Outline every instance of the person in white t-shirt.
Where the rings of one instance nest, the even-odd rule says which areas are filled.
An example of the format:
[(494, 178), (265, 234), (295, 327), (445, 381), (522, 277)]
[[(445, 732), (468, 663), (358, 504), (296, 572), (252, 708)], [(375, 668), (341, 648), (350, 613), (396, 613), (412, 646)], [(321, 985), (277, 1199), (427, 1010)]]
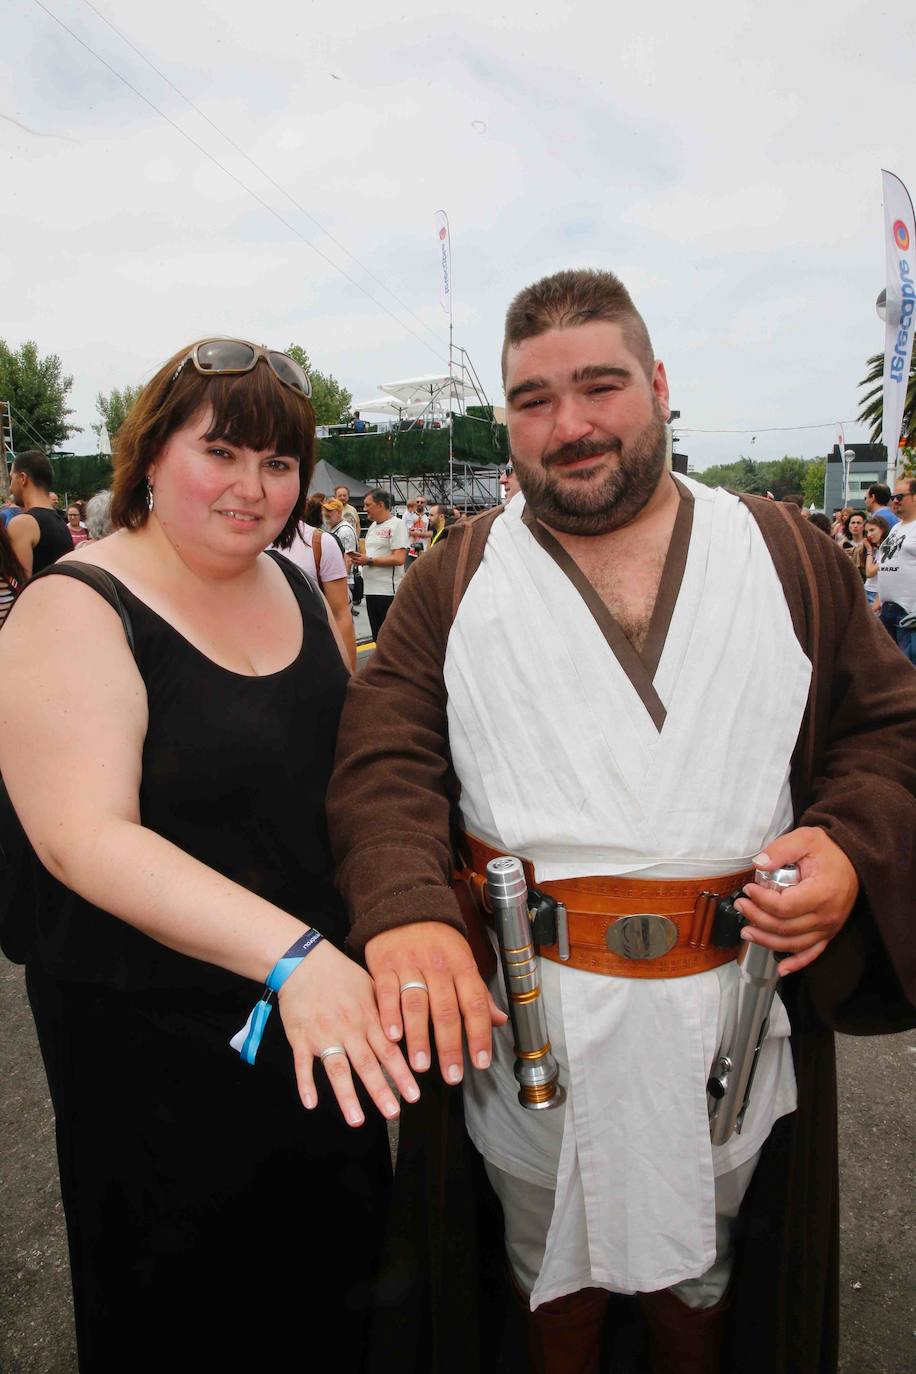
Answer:
[(363, 504), (371, 523), (365, 537), (365, 553), (349, 554), (350, 566), (360, 566), (363, 570), (366, 606), (373, 637), (377, 637), (403, 575), (409, 540), (403, 519), (394, 516), (391, 511), (391, 499), (388, 493), (377, 489), (366, 496)]
[(905, 619), (916, 613), (916, 478), (900, 478), (895, 485), (892, 502), (899, 520), (881, 546), (878, 564), (878, 594), (881, 620), (910, 662), (916, 665), (916, 632), (905, 625)]

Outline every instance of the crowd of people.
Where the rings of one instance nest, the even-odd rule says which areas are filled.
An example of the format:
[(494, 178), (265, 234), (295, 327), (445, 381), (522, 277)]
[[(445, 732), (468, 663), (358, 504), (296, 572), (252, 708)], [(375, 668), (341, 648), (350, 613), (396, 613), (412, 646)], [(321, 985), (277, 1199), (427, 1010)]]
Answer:
[[(613, 1295), (630, 1295), (641, 1313), (652, 1374), (830, 1374), (837, 1366), (834, 1028), (879, 1029), (912, 1013), (912, 832), (916, 817), (916, 479), (871, 489), (865, 511), (837, 511), (825, 531), (785, 505), (705, 487), (667, 468), (668, 378), (627, 289), (609, 272), (563, 272), (525, 289), (509, 308), (502, 357), (511, 449), (500, 507), (468, 520), (417, 495), (400, 515), (382, 487), (364, 496), (365, 532), (347, 487), (308, 495), (317, 452), (310, 379), (293, 357), (237, 339), (206, 339), (179, 349), (144, 388), (118, 435), (112, 490), (56, 514), (45, 455), (17, 456), (10, 483), (16, 510), (0, 522), (0, 771), (32, 851), (34, 888), (17, 908), (27, 985), (51, 1092), (70, 1249), (80, 1369), (99, 1374), (325, 1360), (343, 1374), (596, 1374)], [(489, 863), (519, 857), (538, 914), (538, 980), (563, 1090), (553, 1111), (520, 1107), (510, 1006), (483, 891)], [(780, 954), (780, 985), (738, 1137), (711, 1144), (706, 1084), (715, 1050), (736, 1018), (747, 942)], [(377, 651), (356, 675), (353, 606), (364, 599)], [(799, 883), (774, 893), (756, 871), (793, 867)], [(387, 1126), (401, 1117), (397, 1178), (393, 1178)], [(871, 784), (894, 801), (876, 819)], [(616, 926), (643, 922), (633, 944)], [(887, 884), (888, 853), (904, 866)]]

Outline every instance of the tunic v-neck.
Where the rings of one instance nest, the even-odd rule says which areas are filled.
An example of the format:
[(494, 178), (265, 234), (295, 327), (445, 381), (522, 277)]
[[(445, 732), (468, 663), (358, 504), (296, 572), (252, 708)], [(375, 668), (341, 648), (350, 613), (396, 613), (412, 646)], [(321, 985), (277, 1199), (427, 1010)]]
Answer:
[(571, 582), (581, 596), (608, 645), (640, 698), (657, 730), (661, 733), (666, 717), (666, 709), (654, 686), (654, 680), (665, 644), (684, 575), (693, 524), (694, 498), (692, 493), (673, 478), (680, 499), (642, 654), (636, 650), (618, 621), (580, 567), (553, 534), (540, 522), (526, 503), (521, 519), (533, 537)]

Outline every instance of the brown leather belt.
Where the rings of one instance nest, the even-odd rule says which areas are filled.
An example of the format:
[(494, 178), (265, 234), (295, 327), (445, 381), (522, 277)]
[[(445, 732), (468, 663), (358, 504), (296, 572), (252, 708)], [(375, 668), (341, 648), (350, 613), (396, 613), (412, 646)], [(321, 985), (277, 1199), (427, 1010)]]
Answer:
[[(709, 878), (648, 880), (598, 876), (537, 883), (533, 865), (519, 855), (529, 885), (565, 907), (569, 957), (563, 957), (565, 942), (537, 945), (542, 957), (585, 971), (631, 978), (676, 978), (710, 970), (735, 959), (743, 946), (739, 938), (724, 946), (711, 943), (718, 899), (732, 895), (753, 879), (753, 868)], [(484, 909), (486, 863), (503, 854), (465, 831), (461, 842), (468, 869), (456, 876), (469, 884)], [(658, 937), (671, 946), (659, 954), (647, 952)]]

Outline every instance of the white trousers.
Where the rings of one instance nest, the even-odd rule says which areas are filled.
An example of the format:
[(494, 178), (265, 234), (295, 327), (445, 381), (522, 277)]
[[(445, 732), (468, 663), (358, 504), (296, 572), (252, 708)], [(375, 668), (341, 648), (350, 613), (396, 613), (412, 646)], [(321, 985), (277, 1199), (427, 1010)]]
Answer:
[[(554, 1208), (555, 1190), (513, 1176), (484, 1159), (484, 1165), (491, 1184), (500, 1200), (504, 1213), (507, 1256), (517, 1285), (527, 1295), (531, 1294), (543, 1263), (548, 1231)], [(759, 1152), (732, 1171), (718, 1176), (715, 1181), (716, 1235), (717, 1252), (715, 1262), (704, 1274), (672, 1286), (669, 1291), (691, 1308), (712, 1308), (723, 1296), (730, 1280), (733, 1258), (733, 1239), (736, 1219), (759, 1157)]]

